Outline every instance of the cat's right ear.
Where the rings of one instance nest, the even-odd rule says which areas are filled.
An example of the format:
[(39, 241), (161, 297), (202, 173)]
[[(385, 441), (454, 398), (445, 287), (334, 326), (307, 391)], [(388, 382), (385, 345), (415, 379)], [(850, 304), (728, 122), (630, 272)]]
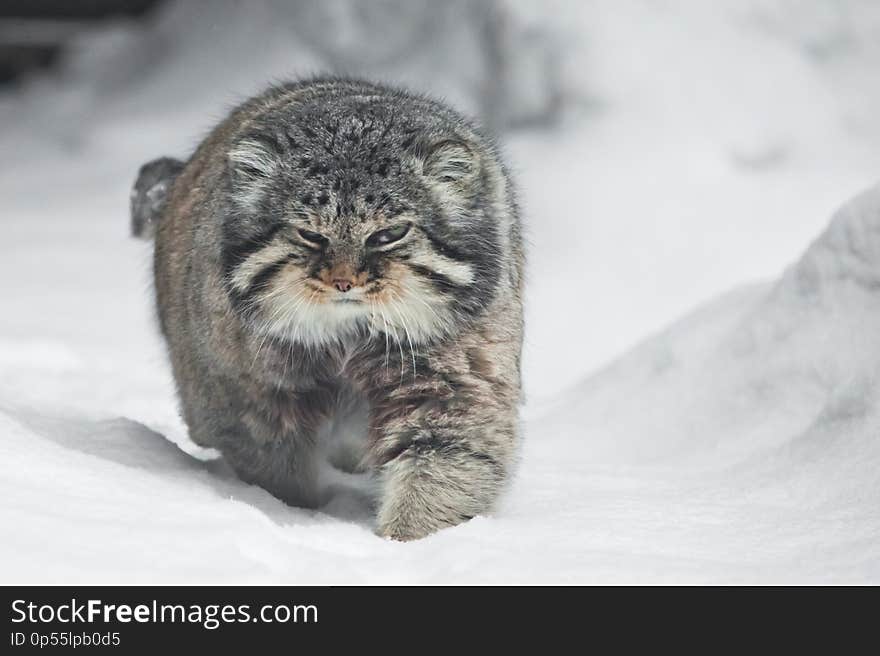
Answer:
[(263, 140), (251, 137), (246, 137), (237, 142), (230, 150), (227, 158), (233, 184), (233, 196), (235, 201), (245, 209), (253, 209), (261, 198), (269, 182), (278, 172), (281, 167), (281, 161), (278, 151), (270, 144)]

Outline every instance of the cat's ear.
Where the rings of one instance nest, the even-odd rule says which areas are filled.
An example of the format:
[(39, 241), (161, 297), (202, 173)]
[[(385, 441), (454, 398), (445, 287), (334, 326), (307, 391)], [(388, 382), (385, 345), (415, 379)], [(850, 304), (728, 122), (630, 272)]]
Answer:
[(233, 196), (238, 204), (247, 209), (253, 209), (262, 196), (271, 180), (281, 169), (282, 163), (280, 154), (276, 148), (265, 140), (252, 137), (247, 137), (237, 141), (229, 151), (227, 159), (233, 184)]
[(228, 159), (231, 168), (236, 175), (244, 179), (258, 180), (262, 178), (268, 178), (276, 173), (281, 163), (277, 150), (270, 144), (263, 140), (252, 138), (244, 138), (236, 143), (229, 152)]
[(476, 157), (471, 149), (463, 142), (456, 140), (444, 140), (430, 146), (424, 159), (423, 174), (433, 182), (438, 184), (460, 186), (465, 186), (474, 180), (477, 174), (478, 165)]

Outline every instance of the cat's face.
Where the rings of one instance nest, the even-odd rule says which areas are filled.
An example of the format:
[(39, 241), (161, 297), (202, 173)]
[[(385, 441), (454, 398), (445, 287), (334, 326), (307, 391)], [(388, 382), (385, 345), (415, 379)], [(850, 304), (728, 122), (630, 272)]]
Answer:
[(480, 156), (463, 141), (435, 136), (427, 142), (412, 127), (383, 131), (365, 131), (362, 119), (326, 123), (314, 116), (305, 131), (291, 128), (282, 136), (250, 135), (237, 141), (229, 155), (229, 183), (233, 210), (224, 224), (223, 260), (227, 286), (234, 305), (258, 331), (307, 344), (322, 344), (364, 330), (384, 334), (399, 344), (421, 343), (448, 332), (491, 297), (494, 245), (493, 234), (487, 234), (480, 205)]

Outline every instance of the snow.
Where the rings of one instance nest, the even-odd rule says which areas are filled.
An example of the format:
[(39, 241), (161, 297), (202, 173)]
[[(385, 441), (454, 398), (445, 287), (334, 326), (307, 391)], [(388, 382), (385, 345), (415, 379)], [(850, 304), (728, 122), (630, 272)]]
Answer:
[[(191, 445), (177, 413), (168, 364), (153, 320), (149, 246), (128, 238), (128, 189), (139, 163), (161, 154), (184, 154), (233, 100), (256, 90), (267, 78), (328, 65), (277, 17), (281, 3), (230, 4), (205, 23), (191, 2), (171, 6), (144, 33), (120, 24), (85, 40), (61, 77), (33, 79), (21, 93), (0, 98), (0, 149), (8, 155), (0, 172), (3, 236), (0, 261), (0, 517), (0, 580), (4, 583), (452, 583), (569, 582), (880, 583), (880, 204), (879, 12), (867, 3), (843, 2), (832, 12), (824, 2), (556, 2), (541, 16), (532, 2), (512, 4), (520, 21), (558, 34), (569, 109), (557, 127), (513, 132), (504, 139), (522, 190), (531, 247), (527, 316), (525, 436), (520, 470), (499, 512), (411, 544), (375, 538), (363, 513), (343, 502), (319, 512), (292, 508), (236, 480), (214, 454)], [(454, 75), (461, 63), (423, 54), (414, 63), (375, 67), (419, 85), (436, 73), (444, 94), (473, 109), (472, 80)]]

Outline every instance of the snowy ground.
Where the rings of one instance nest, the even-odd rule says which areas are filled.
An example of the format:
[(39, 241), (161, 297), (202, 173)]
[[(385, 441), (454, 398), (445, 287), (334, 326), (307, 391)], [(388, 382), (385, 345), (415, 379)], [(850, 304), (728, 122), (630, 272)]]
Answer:
[[(223, 77), (198, 74), (217, 67), (210, 40), (232, 47), (214, 28), (196, 48), (170, 48), (158, 74), (108, 81), (107, 66), (128, 50), (117, 29), (80, 57), (64, 83), (42, 79), (17, 98), (0, 99), (2, 234), (0, 245), (0, 582), (249, 582), (272, 583), (568, 582), (880, 582), (880, 188), (874, 187), (846, 205), (828, 225), (833, 210), (880, 178), (880, 47), (874, 45), (880, 19), (868, 6), (845, 2), (859, 20), (826, 15), (820, 2), (655, 3), (634, 1), (564, 4), (553, 15), (582, 46), (569, 57), (569, 82), (585, 101), (555, 132), (514, 133), (507, 149), (521, 183), (532, 245), (526, 356), (526, 437), (520, 473), (500, 512), (412, 544), (378, 540), (365, 523), (287, 507), (260, 490), (243, 485), (189, 443), (177, 415), (168, 368), (152, 317), (149, 247), (127, 236), (127, 195), (136, 166), (154, 155), (184, 153), (230, 100), (258, 85), (254, 69), (261, 53), (279, 71), (284, 41), (279, 33), (263, 40), (265, 50)], [(190, 79), (209, 80), (210, 88), (168, 101)], [(259, 14), (235, 29), (243, 34), (266, 19)]]

